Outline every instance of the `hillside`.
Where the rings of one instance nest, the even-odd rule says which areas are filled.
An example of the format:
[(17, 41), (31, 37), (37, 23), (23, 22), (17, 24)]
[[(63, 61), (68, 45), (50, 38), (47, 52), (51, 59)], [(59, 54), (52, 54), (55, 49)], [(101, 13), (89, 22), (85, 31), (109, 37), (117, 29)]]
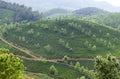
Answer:
[(8, 23), (13, 22), (13, 13), (14, 15), (13, 11), (0, 8), (0, 24), (4, 23)]
[(109, 12), (95, 7), (88, 7), (84, 8), (75, 10), (74, 11), (65, 9), (59, 8), (52, 9), (46, 12), (43, 12), (43, 17), (44, 17), (47, 18), (45, 17), (50, 18), (69, 18), (81, 16), (83, 17), (86, 16), (84, 17), (95, 15), (97, 15), (109, 13)]
[(59, 8), (55, 8), (53, 9), (52, 9), (46, 12), (44, 12), (43, 16), (47, 17), (57, 15), (58, 14), (59, 15), (71, 13), (71, 12), (66, 9)]
[(24, 79), (44, 79), (49, 78), (47, 79), (52, 79), (54, 78), (50, 78), (48, 75), (39, 73), (25, 72), (27, 73), (24, 75)]
[(119, 30), (120, 26), (120, 13), (119, 12), (117, 13), (110, 13), (97, 15), (92, 16), (83, 18), (87, 20), (88, 20), (102, 24), (109, 26), (111, 26), (115, 28), (118, 28)]
[[(82, 76), (86, 76), (87, 79), (89, 79), (89, 77), (86, 73), (82, 72), (80, 72), (73, 67), (72, 65), (68, 65), (67, 63), (67, 65), (62, 63), (57, 63), (46, 61), (40, 61), (28, 60), (24, 59), (24, 63), (25, 61), (24, 65), (27, 67), (27, 71), (35, 73), (36, 73), (40, 74), (38, 73), (48, 74), (48, 76), (49, 76), (56, 79), (60, 78), (63, 79), (75, 79)], [(50, 65), (51, 66), (54, 65), (58, 71), (58, 73), (59, 74), (55, 75), (50, 74), (49, 67), (50, 69)]]
[[(9, 51), (18, 56), (22, 56), (30, 58), (30, 56), (22, 51), (20, 51), (20, 50), (15, 48), (1, 40), (1, 36), (0, 39), (0, 48), (6, 48), (12, 51)], [(1, 53), (0, 52), (0, 54), (1, 54)]]
[(34, 21), (40, 19), (40, 14), (36, 11), (32, 11), (32, 8), (29, 8), (23, 5), (21, 5), (14, 3), (15, 4), (10, 3), (0, 0), (0, 19), (3, 21), (0, 21), (1, 24), (1, 22), (6, 23), (17, 22), (26, 21), (24, 20), (29, 21)]
[(65, 55), (67, 55), (71, 57), (93, 57), (100, 54), (101, 55), (103, 55), (109, 52), (119, 56), (118, 54), (120, 49), (119, 50), (120, 42), (119, 43), (120, 36), (120, 32), (109, 27), (98, 24), (92, 22), (75, 19), (57, 19), (55, 20), (42, 20), (37, 22), (33, 22), (24, 24), (16, 24), (11, 27), (10, 26), (12, 25), (7, 25), (9, 26), (9, 28), (3, 27), (7, 29), (6, 30), (2, 32), (3, 38), (4, 36), (7, 40), (8, 39), (16, 44), (17, 44), (30, 50), (36, 55), (45, 57), (50, 58), (61, 58)]
[[(120, 79), (119, 73), (120, 73), (119, 69), (120, 69), (119, 61), (120, 55), (120, 13), (116, 13), (108, 12), (107, 10), (115, 9), (111, 11), (119, 11), (120, 9), (118, 9), (105, 2), (98, 2), (94, 0), (73, 0), (75, 1), (67, 0), (59, 0), (61, 1), (53, 0), (29, 0), (31, 1), (23, 0), (8, 0), (14, 2), (20, 1), (20, 4), (4, 2), (7, 0), (0, 0), (0, 79), (21, 79), (23, 76), (23, 79), (100, 79)], [(25, 5), (19, 5), (27, 2), (33, 6), (38, 6), (36, 8), (42, 9), (43, 8), (47, 8), (48, 11), (40, 14), (39, 12), (35, 11), (30, 7), (26, 7)], [(39, 6), (36, 4), (34, 5), (34, 1), (38, 2)], [(103, 7), (103, 9), (99, 9)], [(106, 7), (103, 6), (106, 5)], [(33, 2), (31, 3), (28, 2)]]
[(93, 7), (86, 7), (88, 8), (84, 8), (73, 11), (73, 13), (79, 16), (89, 16), (99, 14), (107, 13), (107, 11), (97, 8)]

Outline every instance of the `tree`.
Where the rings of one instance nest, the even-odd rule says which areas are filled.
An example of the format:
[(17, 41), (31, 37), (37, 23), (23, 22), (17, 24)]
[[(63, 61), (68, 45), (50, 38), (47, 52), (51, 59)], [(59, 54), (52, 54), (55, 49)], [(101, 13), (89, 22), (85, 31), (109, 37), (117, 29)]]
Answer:
[(53, 47), (52, 46), (48, 44), (49, 45), (44, 46), (45, 51), (48, 53), (53, 53)]
[(69, 58), (66, 54), (63, 58), (63, 61), (67, 63), (68, 63)]
[(6, 54), (1, 54), (0, 57), (0, 79), (22, 79), (22, 78), (24, 71), (25, 68), (23, 64), (21, 59), (17, 57), (16, 58), (13, 54), (9, 54), (5, 53)]
[(67, 33), (67, 30), (65, 28), (61, 28), (60, 33), (64, 35), (68, 34)]
[(65, 45), (65, 41), (64, 40), (60, 38), (59, 40), (59, 44), (63, 46)]
[(71, 39), (72, 38), (76, 37), (74, 36), (74, 32), (71, 32), (70, 35)]
[(32, 29), (28, 30), (28, 34), (33, 34), (34, 33), (34, 29), (30, 28)]
[(96, 35), (94, 34), (91, 36), (94, 38), (96, 38)]
[(58, 29), (55, 25), (53, 30), (55, 31), (53, 32), (58, 32)]
[(95, 44), (91, 49), (92, 51), (96, 51), (96, 47), (97, 48)]
[(75, 69), (80, 70), (80, 63), (78, 62), (77, 61), (74, 67)]
[(108, 48), (112, 48), (112, 45), (110, 41), (109, 41), (107, 45)]
[(83, 77), (77, 78), (78, 79), (85, 79), (85, 76), (81, 76)]
[(89, 42), (86, 40), (84, 44), (85, 47), (89, 47)]
[(9, 53), (9, 49), (4, 48), (0, 48), (0, 53)]
[(70, 48), (68, 41), (65, 45), (66, 50), (67, 49), (71, 49)]
[(120, 66), (118, 61), (115, 56), (113, 56), (109, 54), (106, 58), (105, 58), (101, 56), (97, 56), (95, 62), (95, 75), (96, 79), (120, 79), (120, 73), (119, 68)]
[(110, 35), (110, 33), (107, 33), (106, 36), (109, 37)]
[(50, 70), (50, 74), (55, 75), (59, 74), (58, 73), (58, 72), (54, 65), (51, 65), (49, 69)]
[(83, 77), (80, 77), (80, 79), (85, 79), (85, 76), (81, 76)]

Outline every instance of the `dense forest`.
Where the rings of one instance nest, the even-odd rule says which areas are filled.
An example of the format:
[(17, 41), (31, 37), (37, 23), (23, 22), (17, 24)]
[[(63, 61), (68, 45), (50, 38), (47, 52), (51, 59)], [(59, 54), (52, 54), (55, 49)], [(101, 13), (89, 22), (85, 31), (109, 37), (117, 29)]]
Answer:
[[(3, 10), (5, 12), (3, 14), (1, 13), (2, 14), (0, 18), (6, 18), (5, 23), (16, 22), (20, 22), (24, 20), (29, 21), (33, 21), (37, 20), (41, 18), (41, 14), (40, 14), (36, 11), (32, 11), (32, 8), (29, 8), (23, 5), (21, 5), (14, 3), (15, 4), (5, 2), (5, 1), (0, 0), (0, 10)], [(10, 18), (8, 17), (11, 16)], [(5, 16), (2, 16), (3, 15)]]

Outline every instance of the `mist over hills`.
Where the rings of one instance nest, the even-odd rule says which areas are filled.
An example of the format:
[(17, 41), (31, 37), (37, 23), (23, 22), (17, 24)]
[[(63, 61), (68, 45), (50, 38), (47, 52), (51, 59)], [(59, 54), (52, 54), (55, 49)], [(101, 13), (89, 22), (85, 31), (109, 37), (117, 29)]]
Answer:
[(113, 12), (120, 11), (120, 8), (112, 5), (106, 2), (102, 2), (104, 1), (100, 2), (92, 0), (73, 0), (75, 1), (71, 0), (58, 0), (60, 1), (56, 0), (28, 0), (30, 1), (26, 0), (11, 0), (7, 1), (9, 0), (3, 0), (5, 1), (14, 3), (15, 2), (20, 4), (24, 4), (25, 5), (33, 8), (33, 10), (44, 11), (45, 11), (55, 8), (62, 8), (72, 10), (83, 8), (88, 7), (95, 7), (109, 11), (115, 11)]

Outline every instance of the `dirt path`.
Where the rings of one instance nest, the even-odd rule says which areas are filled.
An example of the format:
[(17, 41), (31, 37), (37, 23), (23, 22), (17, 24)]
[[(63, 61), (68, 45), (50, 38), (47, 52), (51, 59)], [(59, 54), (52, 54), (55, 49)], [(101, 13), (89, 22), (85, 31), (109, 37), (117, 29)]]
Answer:
[(36, 56), (32, 54), (31, 53), (33, 52), (27, 49), (17, 45), (10, 41), (9, 41), (1, 36), (0, 35), (0, 39), (4, 42), (13, 47), (23, 52), (24, 52), (30, 56), (34, 59), (38, 59), (40, 58)]
[[(51, 62), (58, 62), (63, 60), (61, 59), (47, 59), (40, 57), (36, 56), (32, 54), (33, 52), (27, 49), (17, 45), (10, 41), (1, 36), (0, 35), (0, 39), (4, 42), (13, 47), (29, 55), (31, 58), (27, 58), (23, 56), (18, 56), (21, 58), (32, 60), (45, 60)], [(88, 58), (82, 57), (84, 58), (71, 58), (68, 60), (94, 60), (94, 58)]]
[[(75, 61), (84, 60), (88, 60), (93, 61), (95, 59), (93, 58), (89, 58), (85, 57), (87, 58), (83, 57), (84, 58), (80, 57), (82, 58), (69, 58), (69, 60), (73, 61), (71, 60)], [(47, 59), (48, 61), (55, 62), (62, 62), (64, 60), (60, 59)]]

